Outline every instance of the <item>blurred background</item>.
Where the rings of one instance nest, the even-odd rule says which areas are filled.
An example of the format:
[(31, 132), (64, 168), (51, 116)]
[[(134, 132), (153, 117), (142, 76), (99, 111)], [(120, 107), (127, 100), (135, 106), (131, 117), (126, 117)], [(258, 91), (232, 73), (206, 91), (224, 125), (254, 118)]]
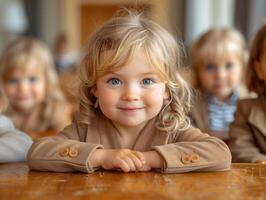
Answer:
[(57, 40), (67, 40), (68, 47), (74, 52), (79, 51), (95, 28), (100, 25), (114, 14), (120, 7), (136, 7), (144, 11), (146, 14), (166, 28), (176, 36), (184, 41), (185, 45), (189, 44), (192, 40), (211, 27), (227, 26), (236, 28), (242, 32), (249, 43), (251, 38), (260, 25), (265, 21), (266, 15), (266, 0), (0, 0), (0, 52), (9, 41), (21, 35), (33, 36), (47, 43), (50, 48), (54, 50)]

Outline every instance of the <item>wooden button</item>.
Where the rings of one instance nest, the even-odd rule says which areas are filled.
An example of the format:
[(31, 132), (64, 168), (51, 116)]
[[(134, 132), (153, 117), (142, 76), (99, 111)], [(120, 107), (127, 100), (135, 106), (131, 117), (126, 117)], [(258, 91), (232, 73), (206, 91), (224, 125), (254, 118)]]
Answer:
[(184, 156), (181, 156), (181, 160), (183, 164), (187, 164), (190, 163), (190, 157), (186, 155), (182, 155)]
[(266, 161), (264, 160), (256, 160), (255, 163), (264, 164), (266, 164)]
[(66, 157), (69, 153), (69, 148), (63, 148), (59, 151), (59, 155), (62, 157)]
[(192, 154), (190, 157), (190, 161), (193, 163), (198, 162), (199, 161), (199, 157), (198, 154)]
[(78, 156), (78, 151), (76, 147), (71, 147), (69, 153), (68, 152), (69, 157), (70, 157), (74, 158)]

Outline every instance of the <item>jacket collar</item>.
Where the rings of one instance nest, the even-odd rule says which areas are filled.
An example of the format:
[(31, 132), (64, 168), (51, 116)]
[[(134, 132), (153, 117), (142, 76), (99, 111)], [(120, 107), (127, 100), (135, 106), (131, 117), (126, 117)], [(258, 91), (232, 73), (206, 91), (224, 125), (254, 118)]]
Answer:
[[(152, 118), (154, 119), (149, 120), (137, 138), (135, 143), (132, 148), (133, 150), (144, 151), (151, 150), (153, 146), (165, 144), (167, 143), (170, 134), (157, 130), (155, 127), (156, 118)], [(119, 133), (118, 131), (113, 124), (111, 120), (107, 118), (103, 115), (100, 115), (97, 119), (92, 126), (94, 130), (88, 130), (86, 135), (90, 135), (91, 140), (93, 140), (89, 142), (96, 143), (101, 143), (101, 138), (103, 134), (109, 136), (109, 140), (111, 140), (114, 145), (118, 148), (122, 148), (122, 146), (121, 142), (119, 138)], [(95, 134), (95, 132), (97, 132), (100, 134)], [(105, 133), (108, 132), (108, 134)]]
[(262, 96), (264, 97), (259, 97), (257, 101), (255, 101), (255, 105), (251, 108), (251, 111), (248, 119), (249, 123), (256, 127), (262, 134), (266, 136), (266, 96)]

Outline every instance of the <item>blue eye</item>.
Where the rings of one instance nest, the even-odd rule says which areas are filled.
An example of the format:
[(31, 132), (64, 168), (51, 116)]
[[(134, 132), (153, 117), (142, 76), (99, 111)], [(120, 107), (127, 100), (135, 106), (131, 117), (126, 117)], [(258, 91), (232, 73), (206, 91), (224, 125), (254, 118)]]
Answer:
[(214, 64), (207, 64), (205, 68), (207, 70), (205, 71), (211, 72), (215, 71), (216, 67)]
[(10, 84), (17, 84), (18, 83), (18, 79), (16, 78), (12, 78), (8, 80), (7, 83)]
[(29, 82), (32, 83), (36, 83), (38, 80), (38, 78), (34, 76), (30, 77), (29, 78)]
[(233, 68), (234, 64), (231, 62), (227, 62), (225, 65), (226, 69), (230, 69)]
[(154, 81), (152, 79), (148, 78), (142, 80), (142, 85), (150, 85), (154, 83)]
[(109, 84), (114, 85), (115, 86), (123, 84), (122, 83), (119, 79), (115, 78), (112, 78), (107, 81), (108, 83)]

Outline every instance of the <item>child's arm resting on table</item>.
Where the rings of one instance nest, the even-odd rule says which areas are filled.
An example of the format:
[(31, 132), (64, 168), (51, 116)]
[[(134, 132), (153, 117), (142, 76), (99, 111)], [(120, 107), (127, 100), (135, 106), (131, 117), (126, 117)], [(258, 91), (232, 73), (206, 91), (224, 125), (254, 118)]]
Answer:
[(30, 147), (32, 143), (32, 141), (30, 137), (24, 133), (17, 130), (13, 127), (1, 127), (0, 125), (0, 163), (13, 162), (18, 162), (25, 161), (27, 152)]
[(164, 167), (159, 170), (164, 173), (179, 173), (191, 171), (221, 171), (230, 169), (231, 163), (231, 154), (229, 149), (225, 143), (221, 140), (215, 137), (212, 137), (207, 134), (203, 134), (199, 129), (189, 128), (188, 130), (180, 132), (175, 139), (174, 143), (167, 144), (158, 146), (153, 146), (153, 148), (156, 152), (160, 154), (165, 161), (164, 163)]
[(87, 172), (89, 173), (94, 171), (98, 168), (91, 168), (87, 162), (92, 152), (99, 148), (103, 148), (103, 146), (99, 144), (87, 143), (85, 141), (87, 131), (85, 127), (84, 128), (78, 127), (76, 123), (72, 123), (56, 136), (40, 138), (41, 139), (36, 140), (30, 149), (27, 156), (29, 168), (33, 170), (48, 171), (64, 172), (79, 171)]

